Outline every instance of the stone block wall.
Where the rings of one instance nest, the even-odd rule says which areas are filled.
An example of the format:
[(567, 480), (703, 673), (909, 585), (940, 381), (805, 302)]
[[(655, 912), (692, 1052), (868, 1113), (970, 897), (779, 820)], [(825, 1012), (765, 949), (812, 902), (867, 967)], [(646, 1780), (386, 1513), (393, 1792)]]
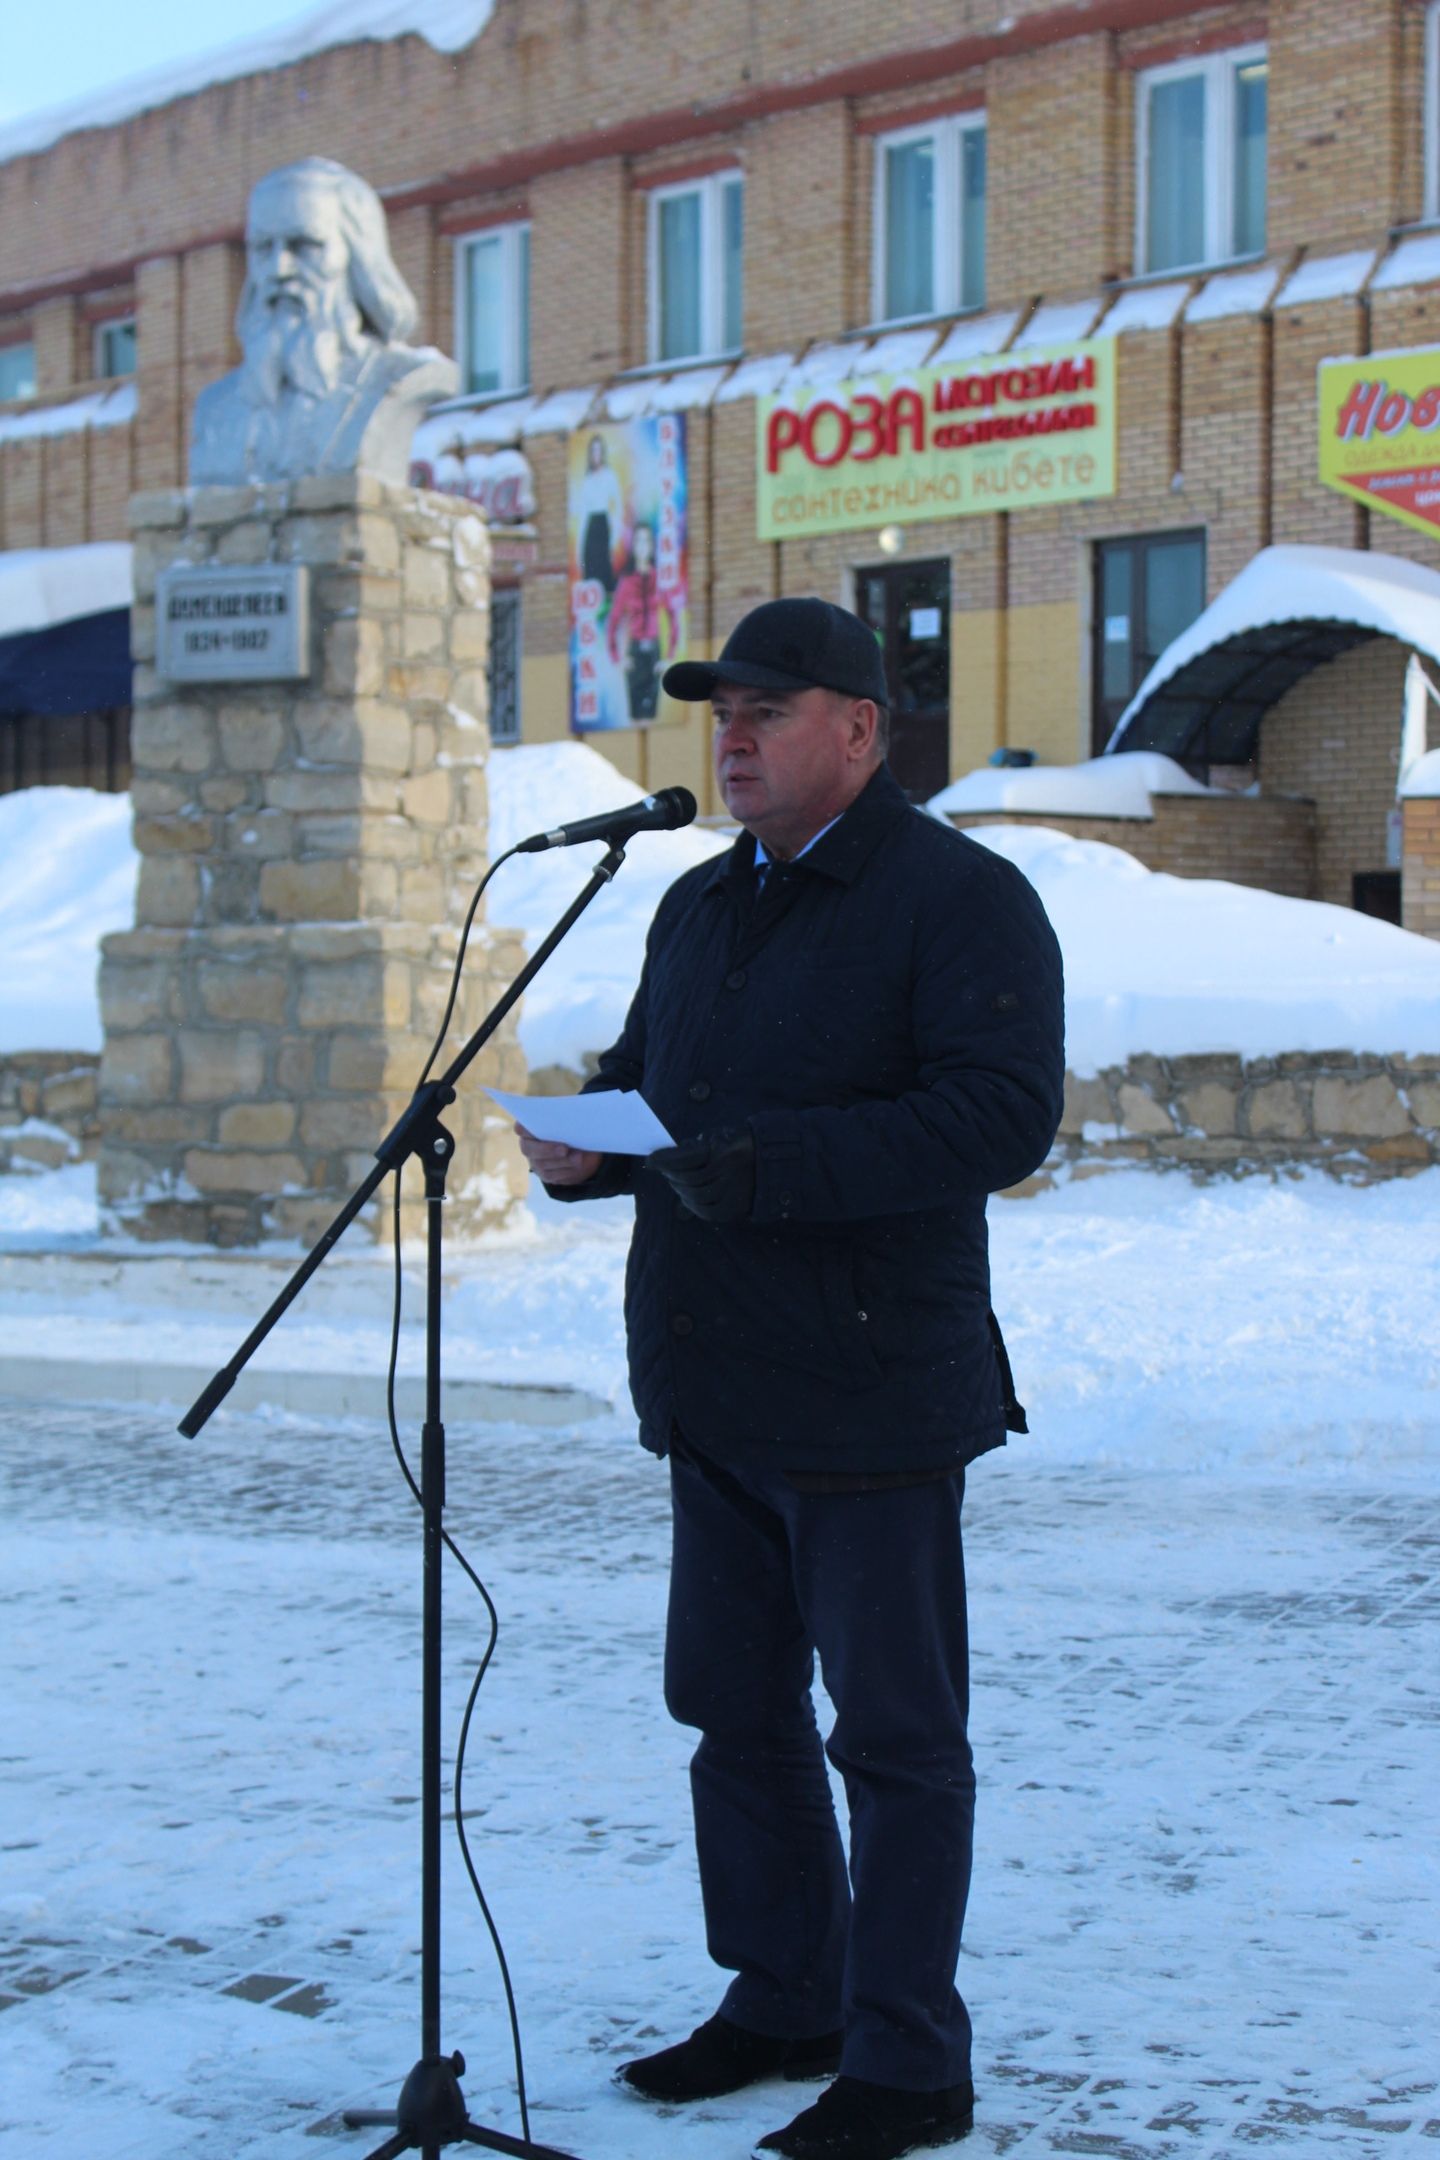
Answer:
[(0, 1173), (10, 1170), (37, 1171), (96, 1156), (101, 1142), (98, 1108), (98, 1057), (91, 1052), (29, 1051), (0, 1056)]
[[(370, 1165), (371, 1151), (407, 1101), (442, 1016), (464, 910), (486, 864), (488, 533), (466, 503), (382, 484), (364, 475), (303, 480), (286, 487), (168, 491), (136, 497), (134, 803), (140, 864), (136, 927), (104, 941), (101, 1196), (108, 1218), (143, 1235), (227, 1244), (316, 1235)], [(247, 565), (280, 561), (310, 566), (312, 674), (300, 682), (179, 686), (155, 676), (154, 580), (170, 563)], [(450, 1220), (472, 1228), (501, 1219), (523, 1188), (523, 1169), (505, 1123), (485, 1105), (481, 1082), (523, 1088), (524, 1063), (511, 1024), (471, 1069), (449, 1120), (458, 1142)], [(452, 1052), (524, 961), (519, 937), (484, 927), (472, 932)]]
[(950, 819), (960, 830), (996, 824), (1051, 827), (1078, 839), (1095, 840), (1124, 849), (1151, 870), (1194, 878), (1218, 878), (1250, 887), (1305, 898), (1315, 897), (1315, 805), (1307, 800), (1229, 796), (1154, 796), (1151, 819), (1013, 812), (956, 812)]
[(1440, 1165), (1440, 1033), (1436, 1050), (1428, 1055), (1379, 1057), (1340, 1050), (1245, 1060), (1234, 1054), (1134, 1058), (1091, 1078), (1067, 1075), (1065, 1111), (1051, 1162), (1021, 1190), (1042, 1190), (1062, 1167), (1073, 1171), (1128, 1164), (1185, 1168), (1200, 1177), (1318, 1167), (1352, 1182), (1372, 1182)]

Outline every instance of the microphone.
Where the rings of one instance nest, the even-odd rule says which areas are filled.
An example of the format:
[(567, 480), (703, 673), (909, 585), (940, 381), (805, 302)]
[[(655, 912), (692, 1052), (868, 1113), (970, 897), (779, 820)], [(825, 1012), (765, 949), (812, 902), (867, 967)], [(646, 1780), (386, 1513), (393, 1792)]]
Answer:
[(518, 843), (515, 853), (539, 852), (597, 839), (613, 844), (622, 843), (641, 830), (672, 830), (689, 824), (697, 814), (696, 797), (685, 787), (671, 787), (617, 810), (582, 819), (530, 837)]

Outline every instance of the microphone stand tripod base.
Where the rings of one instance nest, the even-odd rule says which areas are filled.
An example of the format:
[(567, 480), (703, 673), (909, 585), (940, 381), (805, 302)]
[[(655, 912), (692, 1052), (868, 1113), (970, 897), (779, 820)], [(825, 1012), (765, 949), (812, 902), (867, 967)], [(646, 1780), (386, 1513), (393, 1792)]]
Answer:
[(572, 2156), (554, 2148), (471, 2123), (458, 2082), (465, 2069), (464, 2058), (458, 2051), (448, 2057), (423, 2057), (412, 2069), (403, 2086), (396, 2111), (382, 2115), (362, 2110), (346, 2111), (343, 2118), (348, 2128), (393, 2121), (397, 2133), (368, 2155), (366, 2160), (396, 2160), (404, 2152), (418, 2149), (427, 2156), (446, 2144), (472, 2143), (523, 2160), (574, 2160)]

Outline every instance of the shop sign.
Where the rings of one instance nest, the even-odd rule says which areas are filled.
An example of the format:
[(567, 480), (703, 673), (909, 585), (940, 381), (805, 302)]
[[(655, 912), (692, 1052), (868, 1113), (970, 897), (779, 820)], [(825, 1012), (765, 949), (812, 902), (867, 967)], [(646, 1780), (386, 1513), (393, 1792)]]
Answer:
[(930, 368), (792, 390), (757, 402), (757, 526), (760, 539), (774, 540), (1086, 500), (1116, 493), (1114, 339), (1101, 339), (974, 359), (960, 368)]
[[(492, 528), (529, 522), (537, 511), (532, 469), (526, 455), (516, 447), (495, 448), (467, 445), (461, 437), (422, 448), (419, 438), (412, 449), (408, 475), (410, 485), (466, 499), (482, 510)], [(424, 431), (433, 438), (437, 423), (428, 422)]]
[(669, 661), (685, 653), (688, 615), (688, 492), (685, 414), (674, 413), (588, 427), (570, 437), (568, 468), (568, 551), (570, 718), (572, 728), (585, 733), (683, 717), (681, 708), (661, 695), (660, 676)]
[(1440, 527), (1440, 348), (1432, 347), (1321, 361), (1319, 368), (1319, 477), (1325, 485), (1376, 511), (1433, 536)]
[(308, 570), (302, 564), (248, 567), (175, 567), (158, 574), (156, 601), (156, 672), (162, 679), (185, 682), (215, 682), (300, 679), (310, 674), (308, 619)]

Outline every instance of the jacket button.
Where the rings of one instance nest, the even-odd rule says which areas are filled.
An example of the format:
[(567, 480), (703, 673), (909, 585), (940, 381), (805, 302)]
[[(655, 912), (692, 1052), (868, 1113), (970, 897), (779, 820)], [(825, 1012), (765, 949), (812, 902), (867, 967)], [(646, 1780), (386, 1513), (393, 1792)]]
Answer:
[(743, 988), (747, 980), (747, 975), (745, 969), (741, 968), (733, 970), (725, 979), (724, 986), (729, 991), (737, 991)]
[(779, 1196), (779, 1205), (782, 1210), (788, 1212), (794, 1203), (793, 1196), (790, 1192), (782, 1192)]
[(710, 1082), (703, 1080), (697, 1080), (691, 1084), (688, 1090), (689, 1098), (694, 1101), (702, 1102), (708, 1099), (712, 1091)]
[(694, 1324), (692, 1317), (686, 1313), (680, 1311), (672, 1316), (670, 1325), (672, 1334), (678, 1337), (685, 1337), (692, 1333)]

